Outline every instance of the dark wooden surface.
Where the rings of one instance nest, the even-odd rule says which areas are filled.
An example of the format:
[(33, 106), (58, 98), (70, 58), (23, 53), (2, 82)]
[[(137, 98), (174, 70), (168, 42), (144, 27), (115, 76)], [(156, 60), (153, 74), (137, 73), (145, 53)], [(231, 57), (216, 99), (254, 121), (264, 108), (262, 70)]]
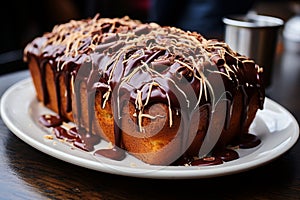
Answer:
[[(107, 174), (87, 169), (70, 164), (47, 155), (39, 151), (28, 145), (15, 136), (5, 125), (0, 118), (0, 199), (191, 199), (189, 198), (205, 199), (300, 199), (300, 144), (299, 142), (283, 155), (275, 160), (258, 168), (237, 174), (214, 178), (189, 180), (161, 180), (136, 178)], [(267, 96), (287, 108), (299, 121), (300, 117), (300, 55), (285, 52), (281, 50), (275, 60), (273, 83), (267, 90)], [(0, 96), (5, 90), (5, 89), (15, 82), (29, 76), (28, 71), (21, 71), (0, 76)]]

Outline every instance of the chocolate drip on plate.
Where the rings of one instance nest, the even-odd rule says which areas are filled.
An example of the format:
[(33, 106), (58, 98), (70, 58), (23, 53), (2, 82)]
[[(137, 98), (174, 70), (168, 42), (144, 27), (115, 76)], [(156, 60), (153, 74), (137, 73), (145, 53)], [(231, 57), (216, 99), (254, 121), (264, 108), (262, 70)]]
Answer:
[(125, 150), (122, 149), (115, 146), (115, 147), (108, 149), (100, 149), (94, 152), (94, 155), (97, 156), (101, 156), (114, 160), (120, 161), (124, 159), (126, 157)]
[(60, 117), (61, 116), (57, 116), (48, 114), (43, 114), (45, 115), (40, 116), (39, 121), (43, 126), (48, 127), (54, 127), (59, 126), (61, 125), (63, 121)]

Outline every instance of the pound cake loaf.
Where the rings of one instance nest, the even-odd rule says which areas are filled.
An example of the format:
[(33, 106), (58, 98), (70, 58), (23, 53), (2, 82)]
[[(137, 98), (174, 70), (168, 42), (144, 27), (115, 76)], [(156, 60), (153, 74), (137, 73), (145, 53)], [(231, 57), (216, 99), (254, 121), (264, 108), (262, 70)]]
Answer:
[[(50, 123), (57, 135), (68, 135), (64, 132), (69, 130), (69, 135), (77, 135), (72, 139), (74, 145), (88, 151), (95, 151), (95, 155), (99, 155), (121, 159), (125, 156), (119, 153), (125, 151), (148, 164), (161, 165), (198, 165), (218, 162), (217, 158), (221, 158), (221, 162), (230, 160), (228, 154), (238, 156), (227, 149), (231, 145), (239, 145), (244, 138), (251, 138), (257, 146), (259, 140), (249, 133), (249, 128), (254, 119), (258, 109), (262, 109), (265, 97), (262, 77), (263, 69), (252, 60), (234, 51), (224, 42), (215, 40), (207, 40), (198, 33), (186, 31), (173, 27), (163, 27), (153, 23), (146, 24), (128, 17), (110, 19), (97, 16), (91, 19), (78, 20), (55, 26), (51, 32), (33, 40), (24, 50), (24, 59), (28, 64), (36, 91), (37, 99), (44, 105), (57, 113), (59, 121), (72, 122), (76, 124), (76, 128), (61, 128), (61, 123)], [(99, 138), (112, 143), (111, 149), (96, 149), (92, 147), (99, 142)]]

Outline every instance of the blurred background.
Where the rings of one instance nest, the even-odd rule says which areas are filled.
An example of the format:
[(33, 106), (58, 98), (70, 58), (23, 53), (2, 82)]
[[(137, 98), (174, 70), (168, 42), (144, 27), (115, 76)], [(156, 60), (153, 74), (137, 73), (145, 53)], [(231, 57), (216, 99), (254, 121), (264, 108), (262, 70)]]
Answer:
[(279, 17), (286, 21), (299, 13), (299, 0), (262, 0), (258, 1), (248, 0), (243, 1), (237, 0), (217, 1), (219, 0), (188, 0), (184, 1), (156, 0), (59, 0), (29, 0), (25, 1), (19, 0), (6, 1), (6, 5), (0, 8), (1, 21), (0, 52), (0, 74), (27, 68), (22, 61), (22, 56), (23, 50), (27, 43), (46, 32), (51, 31), (54, 25), (67, 22), (72, 19), (79, 19), (92, 17), (99, 12), (101, 17), (122, 17), (127, 15), (131, 18), (140, 20), (143, 22), (155, 21), (161, 25), (166, 25), (175, 26), (187, 30), (196, 31), (208, 38), (214, 38), (223, 39), (223, 26), (221, 18), (225, 15), (235, 13), (247, 13), (249, 10), (254, 11), (258, 14), (264, 14)]

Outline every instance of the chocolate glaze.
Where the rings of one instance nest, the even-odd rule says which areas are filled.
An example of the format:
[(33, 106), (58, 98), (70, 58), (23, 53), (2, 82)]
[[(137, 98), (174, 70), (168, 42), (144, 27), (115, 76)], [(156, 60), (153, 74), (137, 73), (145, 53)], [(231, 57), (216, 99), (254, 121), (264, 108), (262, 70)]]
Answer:
[(204, 157), (206, 158), (197, 159), (191, 162), (190, 165), (193, 166), (205, 166), (218, 165), (223, 164), (223, 162), (221, 158), (217, 157)]
[(94, 149), (94, 145), (98, 144), (100, 141), (100, 137), (97, 136), (93, 134), (89, 134), (85, 129), (79, 129), (78, 131), (77, 127), (66, 127), (66, 126), (61, 118), (57, 116), (49, 114), (44, 114), (39, 118), (39, 122), (44, 126), (48, 128), (52, 128), (52, 132), (56, 137), (57, 138), (62, 140), (73, 144), (74, 146), (86, 151), (93, 151)]
[(62, 139), (68, 142), (72, 142), (76, 140), (78, 137), (79, 139), (78, 135), (70, 134), (67, 130), (60, 126), (57, 126), (53, 128), (53, 133), (55, 134), (56, 138), (61, 139)]
[(120, 161), (124, 159), (126, 157), (125, 150), (122, 149), (116, 146), (112, 147), (114, 148), (106, 149), (100, 149), (94, 152), (94, 155), (97, 156), (101, 156), (115, 160)]
[(212, 152), (212, 156), (217, 157), (226, 162), (233, 160), (235, 160), (239, 158), (239, 154), (235, 151), (231, 149), (216, 149)]
[(257, 146), (261, 143), (261, 141), (256, 135), (249, 133), (245, 134), (243, 134), (241, 135), (232, 142), (232, 145), (237, 146), (242, 149), (246, 149), (253, 148)]
[[(99, 19), (96, 15), (94, 19), (83, 20), (55, 27), (52, 32), (36, 39), (26, 47), (24, 59), (36, 59), (40, 70), (44, 104), (49, 103), (49, 94), (46, 87), (45, 76), (46, 66), (50, 66), (53, 72), (59, 115), (64, 119), (64, 113), (72, 112), (72, 93), (70, 85), (76, 79), (73, 90), (78, 91), (79, 84), (83, 82), (87, 85), (88, 107), (93, 108), (95, 92), (99, 91), (102, 95), (110, 91), (111, 95), (108, 100), (111, 101), (115, 118), (114, 131), (116, 147), (122, 147), (121, 108), (127, 100), (136, 105), (136, 115), (141, 115), (145, 107), (158, 102), (166, 104), (169, 108), (180, 112), (182, 125), (180, 131), (188, 132), (192, 114), (198, 108), (205, 105), (212, 111), (216, 100), (210, 94), (214, 92), (207, 86), (209, 82), (204, 85), (205, 76), (211, 73), (220, 73), (226, 90), (227, 108), (224, 129), (228, 128), (231, 117), (231, 109), (233, 98), (237, 92), (242, 92), (243, 100), (242, 116), (240, 122), (243, 131), (246, 122), (249, 102), (254, 93), (258, 93), (258, 104), (262, 110), (264, 99), (264, 92), (261, 68), (252, 61), (232, 51), (225, 43), (213, 40), (205, 40), (200, 34), (187, 32), (171, 27), (160, 27), (156, 25), (145, 25), (127, 18), (119, 19)], [(91, 138), (93, 134), (94, 109), (89, 109), (88, 115), (90, 124), (86, 127), (79, 126), (78, 130), (89, 130), (89, 132), (79, 131), (73, 144), (88, 151), (94, 142)], [(59, 81), (61, 77), (67, 87), (65, 94), (67, 98), (67, 109), (63, 113), (61, 107), (61, 89)], [(59, 128), (54, 128), (58, 137), (69, 137), (68, 133)], [(74, 32), (80, 32), (79, 41), (68, 34)], [(182, 147), (186, 146), (187, 134), (182, 134)], [(79, 109), (76, 118), (79, 123), (82, 117)], [(87, 68), (86, 72), (78, 74), (78, 70), (83, 67)], [(206, 160), (192, 161), (199, 164), (206, 163)], [(207, 70), (213, 66), (217, 69), (213, 72)], [(139, 118), (137, 117), (137, 124), (141, 130)], [(88, 35), (83, 30), (92, 30)], [(81, 106), (77, 98), (77, 109)], [(79, 93), (75, 94), (76, 98), (80, 97)]]
[(60, 116), (53, 115), (47, 114), (43, 114), (45, 115), (40, 116), (39, 121), (43, 126), (48, 127), (52, 127), (59, 126), (61, 125), (63, 121)]
[(75, 127), (69, 130), (69, 131), (74, 133), (72, 134), (77, 134), (78, 139), (73, 142), (74, 146), (82, 149), (88, 151), (93, 151), (94, 149), (94, 145), (98, 144), (99, 143), (101, 139), (99, 136), (92, 134), (91, 134), (84, 129), (80, 128), (79, 129)]

